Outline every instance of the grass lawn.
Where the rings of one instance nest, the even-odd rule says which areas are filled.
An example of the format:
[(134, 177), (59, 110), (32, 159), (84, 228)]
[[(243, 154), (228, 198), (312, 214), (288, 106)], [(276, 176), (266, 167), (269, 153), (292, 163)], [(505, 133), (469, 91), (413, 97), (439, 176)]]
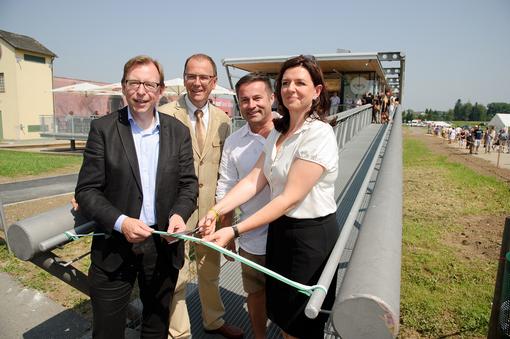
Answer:
[(497, 264), (497, 259), (474, 255), (464, 255), (459, 247), (460, 239), (467, 221), (475, 219), (479, 220), (501, 216), (503, 228), (504, 216), (510, 209), (510, 197), (508, 185), (494, 178), (480, 175), (462, 165), (446, 161), (446, 157), (434, 154), (419, 140), (404, 138), (404, 214), (401, 303), (402, 338), (417, 336), (431, 338), (445, 337), (480, 338), (486, 336), (490, 315)]
[(77, 172), (82, 162), (82, 156), (53, 155), (31, 152), (24, 152), (8, 150), (0, 150), (0, 177), (6, 177), (13, 178), (22, 176), (33, 175), (64, 169), (76, 169)]

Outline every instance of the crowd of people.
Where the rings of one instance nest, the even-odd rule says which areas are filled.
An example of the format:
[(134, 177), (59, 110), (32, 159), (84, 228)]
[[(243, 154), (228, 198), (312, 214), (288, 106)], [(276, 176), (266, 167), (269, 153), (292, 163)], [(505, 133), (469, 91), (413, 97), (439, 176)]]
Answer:
[[(325, 121), (331, 106), (322, 72), (314, 59), (306, 56), (293, 57), (282, 64), (274, 89), (264, 74), (247, 74), (235, 86), (241, 113), (248, 124), (231, 135), (228, 115), (207, 101), (218, 80), (215, 62), (204, 53), (189, 56), (184, 65), (183, 76), (187, 92), (177, 101), (157, 107), (164, 90), (164, 72), (160, 63), (149, 56), (136, 56), (125, 63), (121, 84), (128, 106), (92, 122), (76, 189), (74, 207), (97, 223), (96, 232), (104, 235), (93, 237), (89, 282), (93, 316), (93, 338), (123, 338), (130, 296), (137, 279), (143, 308), (141, 338), (191, 338), (191, 327), (186, 304), (186, 285), (190, 281), (193, 261), (196, 266), (204, 332), (230, 338), (244, 338), (243, 330), (224, 321), (225, 308), (219, 291), (220, 253), (207, 246), (181, 241), (154, 232), (193, 234), (237, 252), (234, 239), (239, 239), (239, 254), (297, 282), (308, 285), (316, 284), (339, 234), (335, 213), (334, 184), (338, 174), (338, 151), (333, 128)], [(327, 315), (322, 313), (314, 320), (303, 315), (307, 299), (305, 295), (274, 278), (262, 274), (243, 264), (242, 277), (254, 338), (265, 338), (267, 317), (280, 328), (285, 338), (322, 338)], [(322, 309), (331, 309), (334, 300), (336, 276), (329, 289)], [(238, 206), (241, 213), (239, 222), (234, 223), (233, 212)], [(271, 108), (276, 100), (277, 113)]]
[(385, 124), (389, 122), (399, 103), (399, 99), (393, 95), (389, 89), (384, 92), (382, 92), (374, 96), (370, 93), (365, 94), (362, 98), (362, 104), (372, 104), (372, 123)]
[(486, 126), (484, 129), (482, 126), (476, 125), (472, 127), (445, 127), (438, 125), (433, 126), (429, 124), (429, 132), (448, 140), (448, 144), (458, 144), (459, 147), (468, 149), (470, 154), (478, 154), (481, 147), (485, 153), (490, 153), (496, 150), (503, 152), (510, 153), (510, 140), (507, 126), (498, 130), (493, 126)]

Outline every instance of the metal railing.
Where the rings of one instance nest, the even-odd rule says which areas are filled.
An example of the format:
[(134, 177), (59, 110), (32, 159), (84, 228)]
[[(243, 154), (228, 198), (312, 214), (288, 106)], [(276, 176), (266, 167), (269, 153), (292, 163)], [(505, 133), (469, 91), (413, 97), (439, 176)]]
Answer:
[[(336, 273), (347, 242), (356, 223), (360, 228), (359, 236), (338, 294), (331, 315), (331, 320), (336, 332), (343, 338), (393, 338), (398, 334), (399, 322), (401, 238), (402, 224), (402, 155), (401, 114), (399, 109), (391, 122), (386, 128), (375, 152), (363, 181), (337, 241), (317, 284), (329, 289), (332, 279)], [(326, 293), (322, 290), (315, 290), (311, 296), (304, 312), (310, 318), (316, 318), (321, 309)], [(357, 220), (362, 206), (368, 192), (369, 184), (374, 178), (377, 174), (377, 182), (370, 192), (372, 196), (368, 205), (361, 226)], [(353, 126), (364, 124), (365, 119), (362, 115), (360, 110), (359, 122), (353, 122)], [(376, 165), (382, 162), (377, 172)]]
[(335, 133), (337, 140), (338, 148), (342, 149), (344, 145), (348, 142), (362, 129), (371, 123), (372, 105), (368, 104), (363, 106), (357, 107), (328, 117), (334, 126)]
[(75, 140), (86, 140), (88, 136), (91, 121), (100, 117), (101, 116), (91, 116), (87, 117), (77, 116), (71, 116), (71, 115), (59, 117), (51, 115), (40, 115), (40, 135), (43, 137), (55, 137), (56, 139)]

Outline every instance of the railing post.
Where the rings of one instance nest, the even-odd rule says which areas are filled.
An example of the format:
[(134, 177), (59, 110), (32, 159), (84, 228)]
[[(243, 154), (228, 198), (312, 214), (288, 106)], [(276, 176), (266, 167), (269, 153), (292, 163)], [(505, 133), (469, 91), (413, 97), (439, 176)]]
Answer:
[(499, 318), (501, 302), (502, 286), (502, 282), (504, 273), (505, 263), (506, 259), (505, 258), (506, 253), (510, 250), (510, 217), (506, 217), (500, 251), (498, 267), (494, 291), (490, 321), (489, 322), (489, 329), (487, 338), (503, 338), (503, 335), (500, 329), (499, 322)]

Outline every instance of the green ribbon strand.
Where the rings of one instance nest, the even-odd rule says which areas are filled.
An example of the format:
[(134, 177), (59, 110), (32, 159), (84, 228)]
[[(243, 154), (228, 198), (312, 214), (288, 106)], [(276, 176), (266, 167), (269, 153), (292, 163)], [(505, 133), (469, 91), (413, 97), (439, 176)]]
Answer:
[(153, 231), (153, 233), (166, 236), (171, 236), (183, 240), (191, 241), (211, 248), (215, 250), (255, 269), (284, 283), (295, 288), (300, 292), (310, 297), (314, 290), (320, 289), (327, 293), (327, 289), (323, 286), (318, 284), (310, 286), (289, 279), (267, 268), (241, 256), (211, 242), (205, 241), (203, 239), (197, 238), (183, 234), (175, 233), (174, 234), (162, 231)]

